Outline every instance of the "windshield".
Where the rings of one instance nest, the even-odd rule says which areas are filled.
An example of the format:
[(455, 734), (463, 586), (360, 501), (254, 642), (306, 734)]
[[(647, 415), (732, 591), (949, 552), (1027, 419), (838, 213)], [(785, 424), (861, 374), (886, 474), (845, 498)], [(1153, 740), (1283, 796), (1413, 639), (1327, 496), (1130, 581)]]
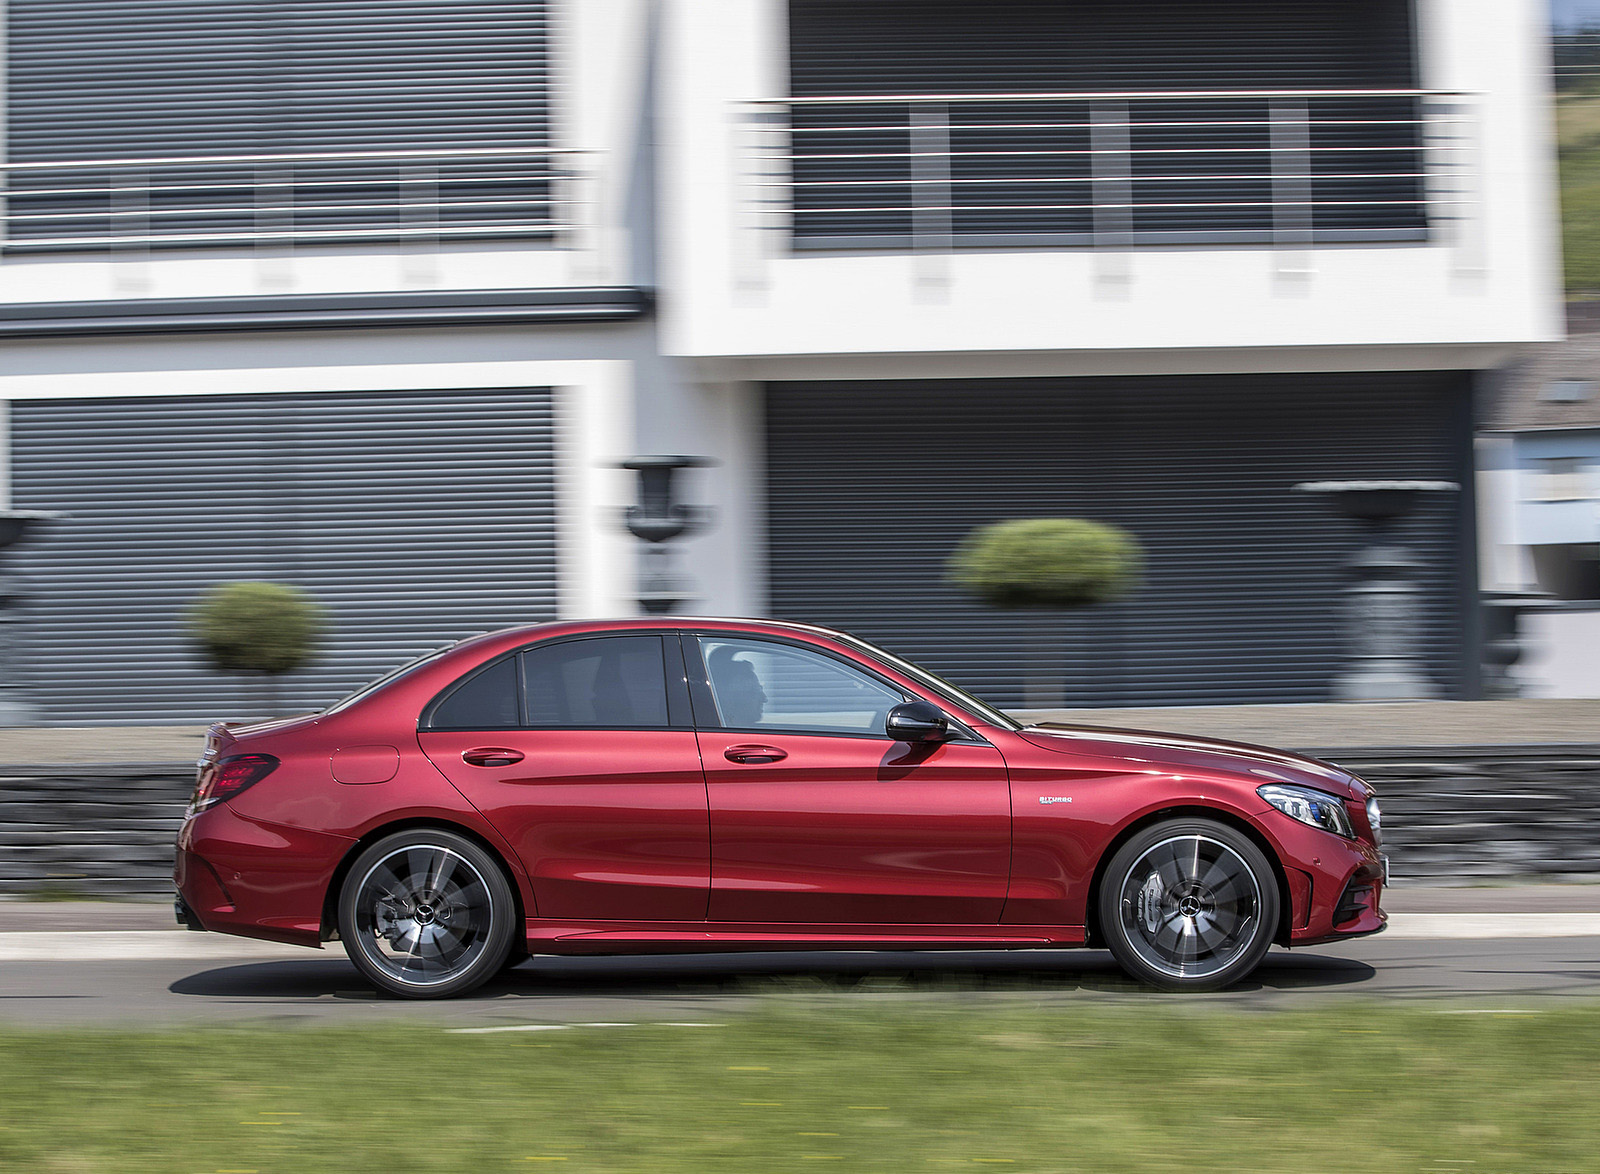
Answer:
[(329, 706), (322, 712), (331, 713), (344, 709), (402, 676), (450, 651), (456, 645), (447, 645), (427, 652), (406, 661)]
[(968, 711), (1001, 728), (1014, 731), (1022, 729), (1023, 725), (987, 703), (921, 667), (852, 636), (842, 634), (845, 643), (891, 667), (903, 675), (915, 681), (943, 699)]

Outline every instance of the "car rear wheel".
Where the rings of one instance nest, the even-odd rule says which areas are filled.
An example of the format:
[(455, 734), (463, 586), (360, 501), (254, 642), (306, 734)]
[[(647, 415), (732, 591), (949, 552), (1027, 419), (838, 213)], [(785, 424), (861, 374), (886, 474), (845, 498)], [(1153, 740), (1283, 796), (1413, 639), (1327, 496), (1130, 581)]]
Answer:
[(394, 994), (412, 998), (440, 998), (469, 992), (500, 971), (511, 950), (517, 930), (514, 901), (507, 879), (489, 854), (465, 837), (438, 829), (419, 828), (398, 832), (375, 843), (357, 858), (344, 880), (338, 906), (339, 933), (351, 960), (375, 985)]
[(1278, 919), (1279, 897), (1275, 878), (1267, 858), (1249, 838), (1227, 826), (1207, 820), (1177, 820), (1160, 823), (1135, 836), (1114, 855), (1102, 879), (1098, 905), (1100, 925), (1109, 948), (1122, 968), (1135, 979), (1170, 990), (1199, 991), (1218, 989), (1244, 978), (1256, 968), (1270, 947)]

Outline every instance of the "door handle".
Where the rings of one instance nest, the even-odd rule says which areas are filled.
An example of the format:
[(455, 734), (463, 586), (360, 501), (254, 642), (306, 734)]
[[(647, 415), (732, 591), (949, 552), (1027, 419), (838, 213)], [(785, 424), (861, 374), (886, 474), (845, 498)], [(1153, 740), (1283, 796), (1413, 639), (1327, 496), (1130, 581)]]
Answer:
[(499, 767), (508, 766), (523, 760), (525, 756), (521, 751), (505, 748), (481, 747), (463, 751), (461, 756), (464, 762), (470, 765), (482, 767)]
[(762, 745), (735, 745), (724, 750), (724, 757), (731, 762), (742, 764), (758, 764), (775, 762), (787, 757), (786, 751), (777, 747)]

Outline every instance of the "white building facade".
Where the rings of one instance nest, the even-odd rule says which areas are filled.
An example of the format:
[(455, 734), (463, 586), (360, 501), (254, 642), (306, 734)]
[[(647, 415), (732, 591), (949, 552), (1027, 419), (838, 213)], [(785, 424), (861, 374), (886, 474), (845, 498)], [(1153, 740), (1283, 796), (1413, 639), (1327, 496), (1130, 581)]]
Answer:
[[(681, 485), (713, 523), (679, 545), (700, 612), (814, 619), (881, 641), (1008, 705), (1049, 656), (1070, 704), (1322, 700), (1339, 658), (1342, 567), (1361, 536), (1290, 489), (1304, 479), (1412, 476), (1463, 482), (1460, 500), (1417, 516), (1405, 536), (1426, 559), (1419, 644), (1444, 695), (1475, 696), (1478, 652), (1472, 443), (1474, 386), (1516, 347), (1560, 336), (1544, 11), (1534, 0), (1317, 0), (1285, 5), (936, 0), (529, 0), (460, 4), (194, 4), (7, 0), (4, 219), (0, 258), (0, 398), (7, 402), (10, 503), (74, 515), (14, 557), (33, 582), (24, 628), (30, 687), (49, 721), (171, 721), (218, 716), (250, 694), (207, 673), (184, 644), (182, 610), (211, 583), (254, 577), (301, 584), (331, 606), (334, 626), (322, 664), (289, 683), (292, 702), (322, 703), (409, 652), (503, 623), (637, 610), (637, 550), (618, 522), (634, 486), (615, 462), (645, 452), (712, 458)], [(992, 613), (942, 582), (943, 559), (971, 527), (1010, 516), (1089, 516), (1131, 529), (1147, 549), (1146, 586), (1124, 604), (1076, 617)]]

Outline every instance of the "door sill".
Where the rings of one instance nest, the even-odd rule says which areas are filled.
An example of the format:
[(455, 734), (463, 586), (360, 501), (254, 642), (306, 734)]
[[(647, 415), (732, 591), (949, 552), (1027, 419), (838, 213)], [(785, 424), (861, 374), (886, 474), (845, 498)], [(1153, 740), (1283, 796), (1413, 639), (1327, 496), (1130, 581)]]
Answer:
[(1062, 947), (1084, 943), (1083, 927), (1007, 925), (856, 925), (795, 924), (783, 927), (741, 923), (581, 922), (559, 919), (527, 919), (526, 928), (530, 950), (552, 953), (620, 952), (712, 952), (825, 949), (909, 949)]

